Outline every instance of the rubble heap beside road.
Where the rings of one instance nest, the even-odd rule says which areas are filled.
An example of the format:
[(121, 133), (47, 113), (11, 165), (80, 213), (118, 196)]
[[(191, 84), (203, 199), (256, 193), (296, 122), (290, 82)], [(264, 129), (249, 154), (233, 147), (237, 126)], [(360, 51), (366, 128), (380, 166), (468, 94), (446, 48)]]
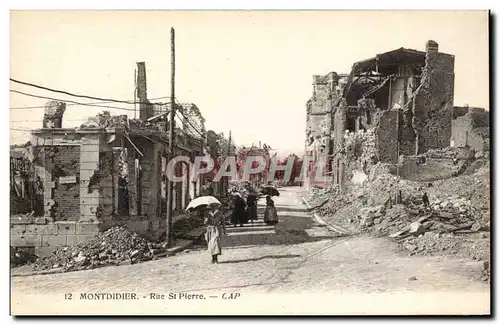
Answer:
[(65, 271), (72, 271), (97, 268), (108, 265), (133, 264), (154, 259), (157, 254), (165, 250), (165, 247), (161, 244), (149, 242), (139, 235), (124, 227), (114, 227), (72, 248), (67, 247), (56, 251), (50, 256), (46, 258), (39, 258), (33, 265), (35, 269), (42, 270), (57, 268), (61, 268)]
[[(355, 234), (369, 233), (378, 236), (388, 237), (400, 243), (402, 248), (412, 255), (436, 255), (449, 254), (482, 261), (489, 265), (490, 243), (490, 185), (489, 162), (485, 162), (482, 166), (473, 172), (432, 182), (422, 182), (405, 180), (389, 173), (381, 173), (359, 185), (348, 183), (341, 195), (338, 191), (316, 189), (311, 192), (309, 201), (316, 211), (326, 222), (343, 226)], [(446, 149), (427, 153), (428, 156), (435, 156), (441, 153), (447, 154)], [(423, 200), (423, 193), (427, 193), (429, 201), (428, 206)], [(485, 268), (484, 280), (489, 278), (489, 273)], [(471, 160), (469, 155), (462, 160)]]

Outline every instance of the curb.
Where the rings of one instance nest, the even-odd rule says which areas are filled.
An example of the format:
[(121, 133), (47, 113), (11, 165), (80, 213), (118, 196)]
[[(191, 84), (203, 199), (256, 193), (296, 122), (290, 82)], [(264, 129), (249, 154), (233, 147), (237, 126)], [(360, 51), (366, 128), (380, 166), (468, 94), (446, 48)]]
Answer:
[(342, 228), (342, 227), (328, 223), (323, 219), (316, 213), (314, 212), (312, 207), (309, 203), (305, 197), (299, 194), (300, 198), (301, 198), (302, 202), (306, 204), (308, 208), (316, 222), (325, 226), (330, 230), (335, 232), (341, 235), (342, 236), (346, 236), (351, 234), (348, 230)]

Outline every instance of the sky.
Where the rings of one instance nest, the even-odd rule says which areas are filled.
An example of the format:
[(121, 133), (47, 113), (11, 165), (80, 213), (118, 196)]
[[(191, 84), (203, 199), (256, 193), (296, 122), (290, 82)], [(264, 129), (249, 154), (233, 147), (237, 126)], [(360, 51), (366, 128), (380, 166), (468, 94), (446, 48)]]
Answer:
[[(455, 55), (455, 105), (469, 105), (489, 109), (489, 68), (488, 15), (486, 11), (291, 11), (223, 11), (195, 11), (185, 12), (163, 11), (13, 11), (10, 17), (10, 78), (83, 95), (128, 100), (134, 99), (134, 72), (138, 61), (146, 62), (148, 98), (170, 96), (170, 28), (174, 26), (176, 35), (176, 97), (179, 101), (196, 103), (206, 119), (206, 128), (227, 134), (231, 130), (236, 145), (249, 145), (261, 141), (282, 152), (302, 152), (305, 138), (306, 101), (312, 96), (312, 76), (329, 72), (348, 73), (353, 63), (393, 49), (402, 47), (424, 51), (427, 39), (439, 42), (439, 51)], [(30, 133), (25, 130), (42, 127), (43, 108), (18, 109), (27, 106), (43, 106), (47, 101), (10, 92), (10, 143), (28, 142)], [(108, 109), (114, 114), (135, 115), (132, 111), (73, 105), (67, 107), (62, 127), (79, 126), (86, 118)], [(78, 99), (10, 82), (10, 89), (47, 97), (84, 102), (96, 102), (89, 99)], [(133, 110), (133, 104), (106, 104)]]

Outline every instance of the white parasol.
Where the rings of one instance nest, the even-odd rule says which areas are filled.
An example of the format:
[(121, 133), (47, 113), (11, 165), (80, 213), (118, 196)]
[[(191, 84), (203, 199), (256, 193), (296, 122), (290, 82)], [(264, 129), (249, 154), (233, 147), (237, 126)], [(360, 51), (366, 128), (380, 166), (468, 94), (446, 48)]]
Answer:
[(186, 211), (203, 205), (218, 204), (220, 205), (221, 204), (219, 200), (216, 198), (212, 196), (201, 196), (191, 201), (186, 208)]

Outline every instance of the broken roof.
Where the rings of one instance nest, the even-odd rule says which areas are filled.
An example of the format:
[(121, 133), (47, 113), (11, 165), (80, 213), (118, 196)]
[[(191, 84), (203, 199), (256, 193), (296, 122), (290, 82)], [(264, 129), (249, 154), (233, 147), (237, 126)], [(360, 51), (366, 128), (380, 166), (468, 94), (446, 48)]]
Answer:
[(403, 48), (399, 48), (394, 50), (379, 54), (372, 58), (360, 61), (354, 63), (348, 78), (347, 84), (343, 92), (344, 98), (349, 91), (355, 74), (357, 73), (375, 71), (392, 66), (402, 65), (407, 63), (416, 62), (420, 62), (425, 63), (426, 52)]
[(359, 61), (353, 64), (353, 68), (356, 72), (369, 71), (374, 71), (379, 67), (383, 67), (399, 65), (412, 62), (425, 60), (426, 52), (419, 51), (411, 49), (401, 48), (394, 50), (380, 54), (378, 54), (374, 57), (366, 60)]

